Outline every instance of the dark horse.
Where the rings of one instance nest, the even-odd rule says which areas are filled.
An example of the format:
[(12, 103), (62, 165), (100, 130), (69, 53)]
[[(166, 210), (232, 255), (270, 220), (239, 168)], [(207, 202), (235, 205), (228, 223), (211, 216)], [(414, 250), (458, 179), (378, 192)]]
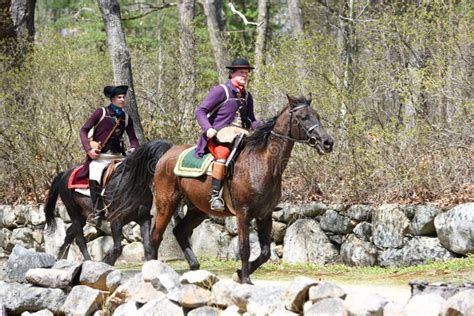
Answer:
[[(129, 222), (134, 221), (139, 224), (145, 252), (145, 258), (149, 260), (155, 258), (157, 249), (150, 244), (150, 230), (152, 217), (150, 213), (153, 202), (153, 194), (150, 187), (157, 161), (172, 145), (163, 141), (153, 141), (145, 144), (125, 159), (116, 169), (105, 189), (104, 200), (106, 204), (113, 200), (108, 209), (113, 210), (117, 204), (126, 205), (117, 212), (110, 212), (106, 220), (110, 221), (110, 225), (114, 244), (113, 251), (106, 255), (103, 261), (109, 264), (113, 265), (122, 252), (121, 239), (122, 227)], [(55, 206), (59, 195), (64, 204), (71, 219), (72, 223), (66, 232), (65, 240), (59, 251), (58, 258), (62, 258), (69, 245), (75, 240), (85, 260), (91, 260), (87, 248), (83, 230), (88, 215), (91, 211), (92, 205), (90, 197), (78, 193), (68, 187), (68, 179), (74, 168), (72, 168), (57, 175), (51, 185), (45, 207), (45, 212), (48, 229), (54, 232), (56, 225), (54, 218)], [(133, 208), (127, 206), (129, 201), (133, 202)], [(138, 172), (129, 173), (129, 169), (138, 170)], [(135, 183), (135, 187), (129, 187), (130, 183)]]
[[(281, 196), (281, 187), (282, 177), (295, 142), (304, 143), (314, 148), (321, 155), (332, 151), (333, 141), (321, 124), (318, 114), (310, 105), (311, 95), (307, 98), (302, 97), (298, 98), (287, 96), (289, 102), (277, 116), (262, 125), (249, 137), (233, 166), (232, 176), (225, 181), (229, 190), (238, 226), (239, 248), (242, 267), (236, 272), (240, 282), (251, 284), (250, 274), (270, 258), (270, 237), (272, 226), (272, 212), (276, 207)], [(152, 239), (153, 245), (159, 247), (166, 227), (183, 197), (188, 206), (188, 210), (185, 216), (174, 229), (173, 232), (192, 270), (199, 269), (199, 263), (190, 246), (189, 239), (193, 231), (208, 215), (221, 216), (233, 216), (228, 207), (224, 212), (211, 211), (209, 206), (211, 179), (209, 175), (198, 178), (182, 178), (176, 176), (171, 172), (180, 153), (191, 145), (172, 146), (159, 160), (155, 170), (155, 202), (157, 213)], [(256, 219), (258, 235), (261, 252), (257, 259), (250, 262), (249, 230), (250, 220)]]

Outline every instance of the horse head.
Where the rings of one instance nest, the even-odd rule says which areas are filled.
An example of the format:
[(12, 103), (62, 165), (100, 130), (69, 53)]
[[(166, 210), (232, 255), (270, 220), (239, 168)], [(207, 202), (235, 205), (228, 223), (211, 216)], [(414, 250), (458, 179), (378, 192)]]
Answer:
[(288, 121), (290, 127), (289, 136), (296, 141), (306, 143), (317, 150), (320, 155), (332, 152), (334, 142), (331, 136), (329, 135), (321, 124), (319, 115), (311, 106), (312, 97), (311, 92), (307, 98), (303, 97), (296, 98), (289, 95), (287, 95), (289, 103), (289, 117)]

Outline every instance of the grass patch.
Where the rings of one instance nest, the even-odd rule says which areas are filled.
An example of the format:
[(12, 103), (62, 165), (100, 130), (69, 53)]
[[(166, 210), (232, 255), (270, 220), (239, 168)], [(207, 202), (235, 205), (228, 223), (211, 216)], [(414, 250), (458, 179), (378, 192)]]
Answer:
[[(461, 258), (440, 262), (427, 262), (421, 265), (388, 268), (376, 267), (351, 267), (341, 264), (318, 265), (314, 264), (291, 264), (280, 261), (276, 262), (268, 262), (251, 275), (253, 279), (281, 281), (289, 281), (298, 276), (305, 276), (320, 280), (330, 280), (348, 283), (360, 283), (362, 279), (364, 283), (391, 285), (406, 285), (409, 281), (418, 280), (433, 282), (448, 282), (457, 283), (474, 282), (474, 255), (469, 255), (465, 258)], [(230, 278), (235, 271), (240, 267), (240, 261), (211, 258), (200, 258), (201, 269), (207, 270), (222, 278)], [(181, 274), (189, 270), (186, 260), (170, 260), (165, 262)], [(141, 270), (142, 263), (117, 264), (118, 269), (128, 271)]]

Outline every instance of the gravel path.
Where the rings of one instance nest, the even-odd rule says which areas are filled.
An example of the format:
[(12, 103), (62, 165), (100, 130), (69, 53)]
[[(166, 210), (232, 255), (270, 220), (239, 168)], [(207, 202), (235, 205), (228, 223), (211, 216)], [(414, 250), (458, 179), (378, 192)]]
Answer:
[[(406, 304), (411, 295), (410, 286), (407, 284), (406, 286), (394, 285), (387, 286), (377, 285), (355, 284), (351, 283), (333, 282), (343, 288), (347, 294), (364, 292), (365, 293), (376, 293), (387, 299), (389, 301)], [(253, 278), (252, 281), (255, 285), (267, 286), (270, 285), (279, 285), (288, 286), (290, 283), (290, 281), (278, 281), (260, 280)]]

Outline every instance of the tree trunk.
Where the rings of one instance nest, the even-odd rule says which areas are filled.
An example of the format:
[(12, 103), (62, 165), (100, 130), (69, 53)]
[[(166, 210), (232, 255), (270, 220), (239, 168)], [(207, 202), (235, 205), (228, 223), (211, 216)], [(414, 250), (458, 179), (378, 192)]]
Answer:
[(289, 14), (292, 26), (296, 35), (305, 33), (304, 32), (303, 19), (301, 7), (300, 0), (288, 0), (288, 6)]
[(34, 40), (35, 29), (34, 24), (34, 17), (36, 0), (0, 0), (0, 54), (10, 57), (12, 58), (7, 61), (3, 61), (0, 70), (5, 71), (13, 67), (19, 67), (22, 63), (23, 59), (28, 52)]
[(36, 0), (13, 0), (11, 7), (11, 12), (17, 38), (21, 55), (25, 56), (29, 50), (31, 44), (34, 41), (35, 29), (34, 21)]
[[(180, 84), (179, 99), (184, 107), (183, 112), (182, 110), (184, 120), (190, 119), (196, 105), (195, 90), (195, 54), (195, 41), (194, 28), (195, 4), (195, 0), (178, 0), (178, 8), (180, 19), (180, 45), (179, 49), (180, 53)], [(185, 123), (181, 125), (185, 128)]]
[(227, 53), (225, 47), (225, 39), (222, 32), (222, 20), (220, 17), (220, 8), (222, 8), (222, 0), (201, 0), (204, 10), (206, 16), (207, 26), (211, 44), (213, 48), (214, 57), (218, 71), (220, 83), (226, 80), (228, 75), (225, 66), (228, 59)]
[[(355, 51), (356, 39), (355, 31), (353, 23), (354, 14), (353, 7), (353, 0), (344, 0), (341, 4), (339, 19), (339, 27), (338, 44), (341, 54), (341, 58), (343, 62), (343, 70), (342, 85), (340, 85), (340, 89), (343, 94), (350, 96), (353, 85), (353, 56)], [(345, 97), (341, 97), (340, 113), (343, 124), (346, 124), (346, 116), (349, 109), (349, 100)]]
[(265, 63), (265, 58), (266, 38), (268, 27), (268, 22), (269, 0), (258, 0), (258, 22), (256, 39), (255, 52), (255, 65), (256, 71), (255, 75), (258, 80), (261, 76), (263, 72), (263, 68)]
[[(15, 30), (10, 10), (11, 6), (11, 0), (0, 0), (0, 54), (3, 56), (14, 57), (17, 44)], [(10, 68), (10, 60), (2, 60), (0, 67), (0, 71), (3, 72)]]
[(120, 7), (117, 0), (98, 0), (98, 5), (100, 9), (104, 23), (107, 36), (108, 47), (112, 62), (114, 81), (115, 85), (129, 85), (128, 95), (127, 110), (134, 122), (135, 131), (138, 138), (141, 143), (145, 142), (145, 139), (140, 117), (138, 110), (133, 83), (131, 64), (131, 59), (125, 38), (121, 21)]
[(162, 34), (163, 20), (163, 16), (161, 12), (157, 12), (157, 40), (158, 44), (157, 53), (158, 71), (157, 78), (157, 91), (158, 93), (162, 93), (164, 85), (163, 79), (164, 61), (163, 39)]

